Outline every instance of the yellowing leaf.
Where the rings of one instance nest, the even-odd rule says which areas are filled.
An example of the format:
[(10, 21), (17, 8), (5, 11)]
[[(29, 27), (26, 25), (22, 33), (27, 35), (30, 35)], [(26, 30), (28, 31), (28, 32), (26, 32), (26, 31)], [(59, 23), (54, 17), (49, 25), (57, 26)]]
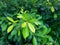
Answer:
[(22, 24), (22, 28), (26, 27), (26, 22), (25, 22), (23, 23)]
[(53, 12), (55, 11), (55, 10), (53, 6), (51, 8), (52, 13)]
[(14, 26), (15, 25), (12, 25), (8, 27), (7, 32), (8, 33), (10, 33), (12, 30)]
[(33, 24), (29, 23), (28, 22), (28, 26), (30, 30), (34, 33), (35, 33), (35, 29)]
[(37, 41), (35, 37), (33, 37), (32, 41), (33, 45), (37, 45)]
[(14, 22), (14, 21), (11, 17), (7, 17), (8, 20), (12, 22)]
[(29, 32), (28, 27), (25, 27), (22, 31), (22, 33), (25, 40), (29, 35)]

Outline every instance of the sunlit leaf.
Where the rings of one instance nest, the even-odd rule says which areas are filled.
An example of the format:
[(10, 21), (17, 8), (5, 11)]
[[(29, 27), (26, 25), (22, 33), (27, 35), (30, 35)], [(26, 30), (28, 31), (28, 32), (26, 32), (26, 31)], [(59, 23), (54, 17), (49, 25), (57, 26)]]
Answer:
[(16, 23), (20, 20), (16, 20), (14, 22)]
[(29, 23), (28, 22), (28, 26), (30, 30), (34, 33), (35, 33), (35, 29), (33, 24)]
[(22, 23), (21, 27), (22, 25), (22, 28), (26, 27), (27, 23), (28, 22), (23, 22), (25, 23)]
[(29, 36), (29, 32), (28, 27), (27, 27), (23, 29), (22, 32), (24, 39), (25, 39)]
[(53, 6), (51, 8), (51, 12), (54, 12), (55, 10)]
[(7, 32), (8, 33), (9, 33), (13, 30), (14, 26), (15, 25), (12, 25), (8, 27)]
[(37, 20), (32, 18), (30, 21), (31, 22), (35, 22)]
[(18, 13), (17, 19), (18, 18), (23, 18), (23, 16), (22, 15)]
[(9, 20), (9, 21), (14, 22), (13, 18), (9, 17), (6, 18)]

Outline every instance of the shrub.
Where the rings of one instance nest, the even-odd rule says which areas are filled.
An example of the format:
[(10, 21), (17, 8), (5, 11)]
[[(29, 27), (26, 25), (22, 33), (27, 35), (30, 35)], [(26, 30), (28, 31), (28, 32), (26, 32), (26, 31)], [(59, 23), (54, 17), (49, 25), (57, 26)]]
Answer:
[(0, 3), (0, 45), (10, 45), (8, 44), (13, 45), (59, 45), (60, 43), (60, 37), (59, 39), (60, 35), (60, 32), (59, 34), (60, 30), (60, 1), (58, 0), (57, 1), (55, 0), (50, 1), (52, 0), (45, 0), (47, 1), (41, 0), (28, 0), (30, 1), (26, 0), (7, 0), (9, 1), (5, 0), (1, 0)]

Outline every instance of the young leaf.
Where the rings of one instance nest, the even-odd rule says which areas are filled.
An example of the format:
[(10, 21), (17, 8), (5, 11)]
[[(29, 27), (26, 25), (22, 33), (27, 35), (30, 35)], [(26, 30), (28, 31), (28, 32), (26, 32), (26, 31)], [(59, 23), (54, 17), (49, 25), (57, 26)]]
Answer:
[(17, 18), (22, 18), (24, 17), (20, 14), (18, 14)]
[(35, 29), (33, 24), (29, 23), (28, 22), (28, 26), (30, 30), (34, 33), (35, 33)]
[(11, 17), (7, 17), (8, 20), (12, 22), (14, 22), (14, 21)]
[(8, 33), (10, 33), (14, 27), (14, 25), (12, 25), (8, 27), (7, 32)]
[(26, 27), (26, 22), (25, 22), (23, 23), (22, 24), (22, 28)]
[(25, 40), (29, 35), (29, 32), (28, 27), (25, 27), (22, 31), (22, 33)]
[(37, 45), (37, 41), (35, 37), (33, 37), (32, 41), (33, 45)]
[(53, 12), (55, 11), (55, 10), (53, 6), (51, 8), (52, 13)]

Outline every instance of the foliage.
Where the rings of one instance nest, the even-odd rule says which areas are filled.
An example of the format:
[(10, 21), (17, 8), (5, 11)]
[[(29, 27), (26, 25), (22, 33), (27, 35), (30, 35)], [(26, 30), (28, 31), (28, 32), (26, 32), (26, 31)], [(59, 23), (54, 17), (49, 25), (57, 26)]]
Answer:
[(30, 1), (26, 0), (0, 0), (0, 45), (59, 45), (60, 43), (60, 1), (58, 0), (28, 0)]

